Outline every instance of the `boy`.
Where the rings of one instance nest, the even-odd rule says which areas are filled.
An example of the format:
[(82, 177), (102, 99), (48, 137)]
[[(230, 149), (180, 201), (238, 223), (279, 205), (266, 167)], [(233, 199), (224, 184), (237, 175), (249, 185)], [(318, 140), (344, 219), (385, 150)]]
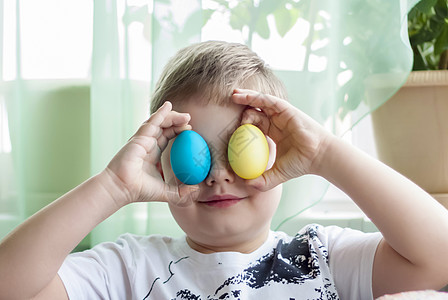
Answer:
[[(327, 132), (319, 124), (287, 102), (283, 87), (257, 55), (242, 45), (219, 42), (205, 42), (182, 49), (168, 64), (157, 85), (152, 101), (151, 116), (112, 160), (104, 171), (88, 180), (27, 220), (0, 244), (0, 295), (6, 299), (200, 299), (369, 299), (388, 293), (416, 289), (438, 289), (448, 283), (448, 256), (442, 255), (448, 248), (448, 213), (441, 205), (410, 181)], [(335, 227), (307, 226), (294, 237), (269, 230), (271, 220), (281, 196), (281, 183), (304, 174), (321, 175), (347, 193), (377, 226), (382, 234), (367, 234)], [(143, 237), (124, 235), (115, 243), (103, 243), (86, 252), (68, 255), (78, 242), (103, 220), (125, 205), (139, 201), (167, 201), (175, 220), (185, 232), (185, 237), (176, 239), (158, 236)], [(250, 180), (239, 178), (230, 168), (226, 158), (227, 143), (230, 135), (239, 125), (249, 122), (259, 127), (268, 137), (270, 160), (266, 171), (260, 177)], [(180, 184), (170, 167), (169, 156), (173, 138), (182, 131), (192, 129), (199, 133), (212, 149), (212, 167), (206, 179), (194, 187)]]

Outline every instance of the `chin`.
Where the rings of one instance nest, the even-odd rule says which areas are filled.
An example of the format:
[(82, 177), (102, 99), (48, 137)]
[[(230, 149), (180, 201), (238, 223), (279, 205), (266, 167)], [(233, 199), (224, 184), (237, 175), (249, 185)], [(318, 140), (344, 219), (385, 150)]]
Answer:
[(192, 239), (197, 242), (202, 244), (220, 248), (228, 248), (232, 249), (234, 247), (245, 243), (263, 234), (265, 234), (269, 231), (270, 225), (269, 223), (265, 224), (258, 224), (254, 226), (250, 227), (240, 224), (236, 227), (234, 223), (229, 226), (219, 226), (217, 225), (209, 227), (205, 230), (200, 231), (196, 230), (189, 232), (186, 231), (186, 234)]

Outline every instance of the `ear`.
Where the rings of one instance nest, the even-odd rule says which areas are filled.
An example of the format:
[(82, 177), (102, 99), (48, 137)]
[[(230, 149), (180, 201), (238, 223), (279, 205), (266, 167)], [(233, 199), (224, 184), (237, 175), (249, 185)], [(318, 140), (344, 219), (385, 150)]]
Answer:
[(165, 181), (163, 171), (160, 160), (158, 163), (157, 161), (156, 167), (161, 176), (164, 181)]

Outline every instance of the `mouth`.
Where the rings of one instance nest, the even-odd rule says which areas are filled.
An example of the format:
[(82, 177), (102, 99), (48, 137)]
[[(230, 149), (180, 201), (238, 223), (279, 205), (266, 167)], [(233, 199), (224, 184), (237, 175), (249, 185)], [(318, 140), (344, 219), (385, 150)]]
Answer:
[(208, 206), (220, 208), (224, 208), (232, 206), (236, 204), (242, 200), (246, 198), (244, 197), (240, 197), (233, 195), (226, 194), (224, 195), (215, 195), (208, 198), (204, 201), (202, 201), (198, 202)]

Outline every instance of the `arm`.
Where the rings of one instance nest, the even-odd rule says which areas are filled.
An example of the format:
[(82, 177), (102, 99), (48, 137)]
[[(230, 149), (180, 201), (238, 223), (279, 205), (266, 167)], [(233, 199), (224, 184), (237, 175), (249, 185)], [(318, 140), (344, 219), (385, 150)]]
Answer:
[(448, 211), (419, 187), (395, 171), (327, 132), (316, 122), (284, 100), (247, 90), (236, 90), (233, 96), (234, 102), (260, 108), (262, 112), (251, 109), (247, 110), (242, 122), (255, 123), (276, 142), (278, 154), (273, 168), (250, 182), (253, 186), (261, 190), (267, 190), (282, 182), (306, 174), (316, 174), (325, 178), (349, 195), (382, 232), (384, 238), (379, 246), (375, 257), (373, 275), (373, 291), (375, 297), (388, 293), (415, 289), (440, 288), (448, 283), (448, 257), (442, 255), (448, 248)]
[[(55, 279), (58, 270), (65, 258), (76, 245), (99, 223), (119, 208), (109, 199), (105, 184), (112, 188), (106, 181), (103, 173), (90, 179), (56, 201), (46, 207), (31, 217), (12, 232), (0, 245), (0, 294), (9, 299), (28, 299), (34, 296)], [(59, 291), (64, 290), (61, 281), (59, 288), (55, 288), (55, 282), (52, 287)]]
[(35, 297), (39, 299), (66, 299), (67, 295), (57, 272), (67, 256), (73, 249), (94, 227), (126, 204), (138, 201), (170, 201), (174, 203), (184, 202), (191, 197), (194, 187), (178, 187), (165, 184), (156, 166), (160, 161), (160, 155), (170, 139), (182, 131), (190, 128), (188, 114), (180, 114), (171, 110), (171, 103), (166, 103), (141, 126), (137, 132), (112, 160), (104, 171), (93, 177), (38, 212), (23, 223), (2, 241), (0, 245), (0, 295), (6, 299), (29, 299)]
[(380, 243), (375, 258), (373, 276), (373, 290), (375, 298), (387, 293), (419, 289), (439, 289), (448, 283), (448, 257), (442, 255), (448, 248), (448, 211), (428, 194), (416, 185), (392, 169), (366, 155), (357, 149), (333, 137), (326, 148), (318, 169), (316, 173), (326, 178), (350, 196), (374, 223), (384, 236), (384, 240)]

